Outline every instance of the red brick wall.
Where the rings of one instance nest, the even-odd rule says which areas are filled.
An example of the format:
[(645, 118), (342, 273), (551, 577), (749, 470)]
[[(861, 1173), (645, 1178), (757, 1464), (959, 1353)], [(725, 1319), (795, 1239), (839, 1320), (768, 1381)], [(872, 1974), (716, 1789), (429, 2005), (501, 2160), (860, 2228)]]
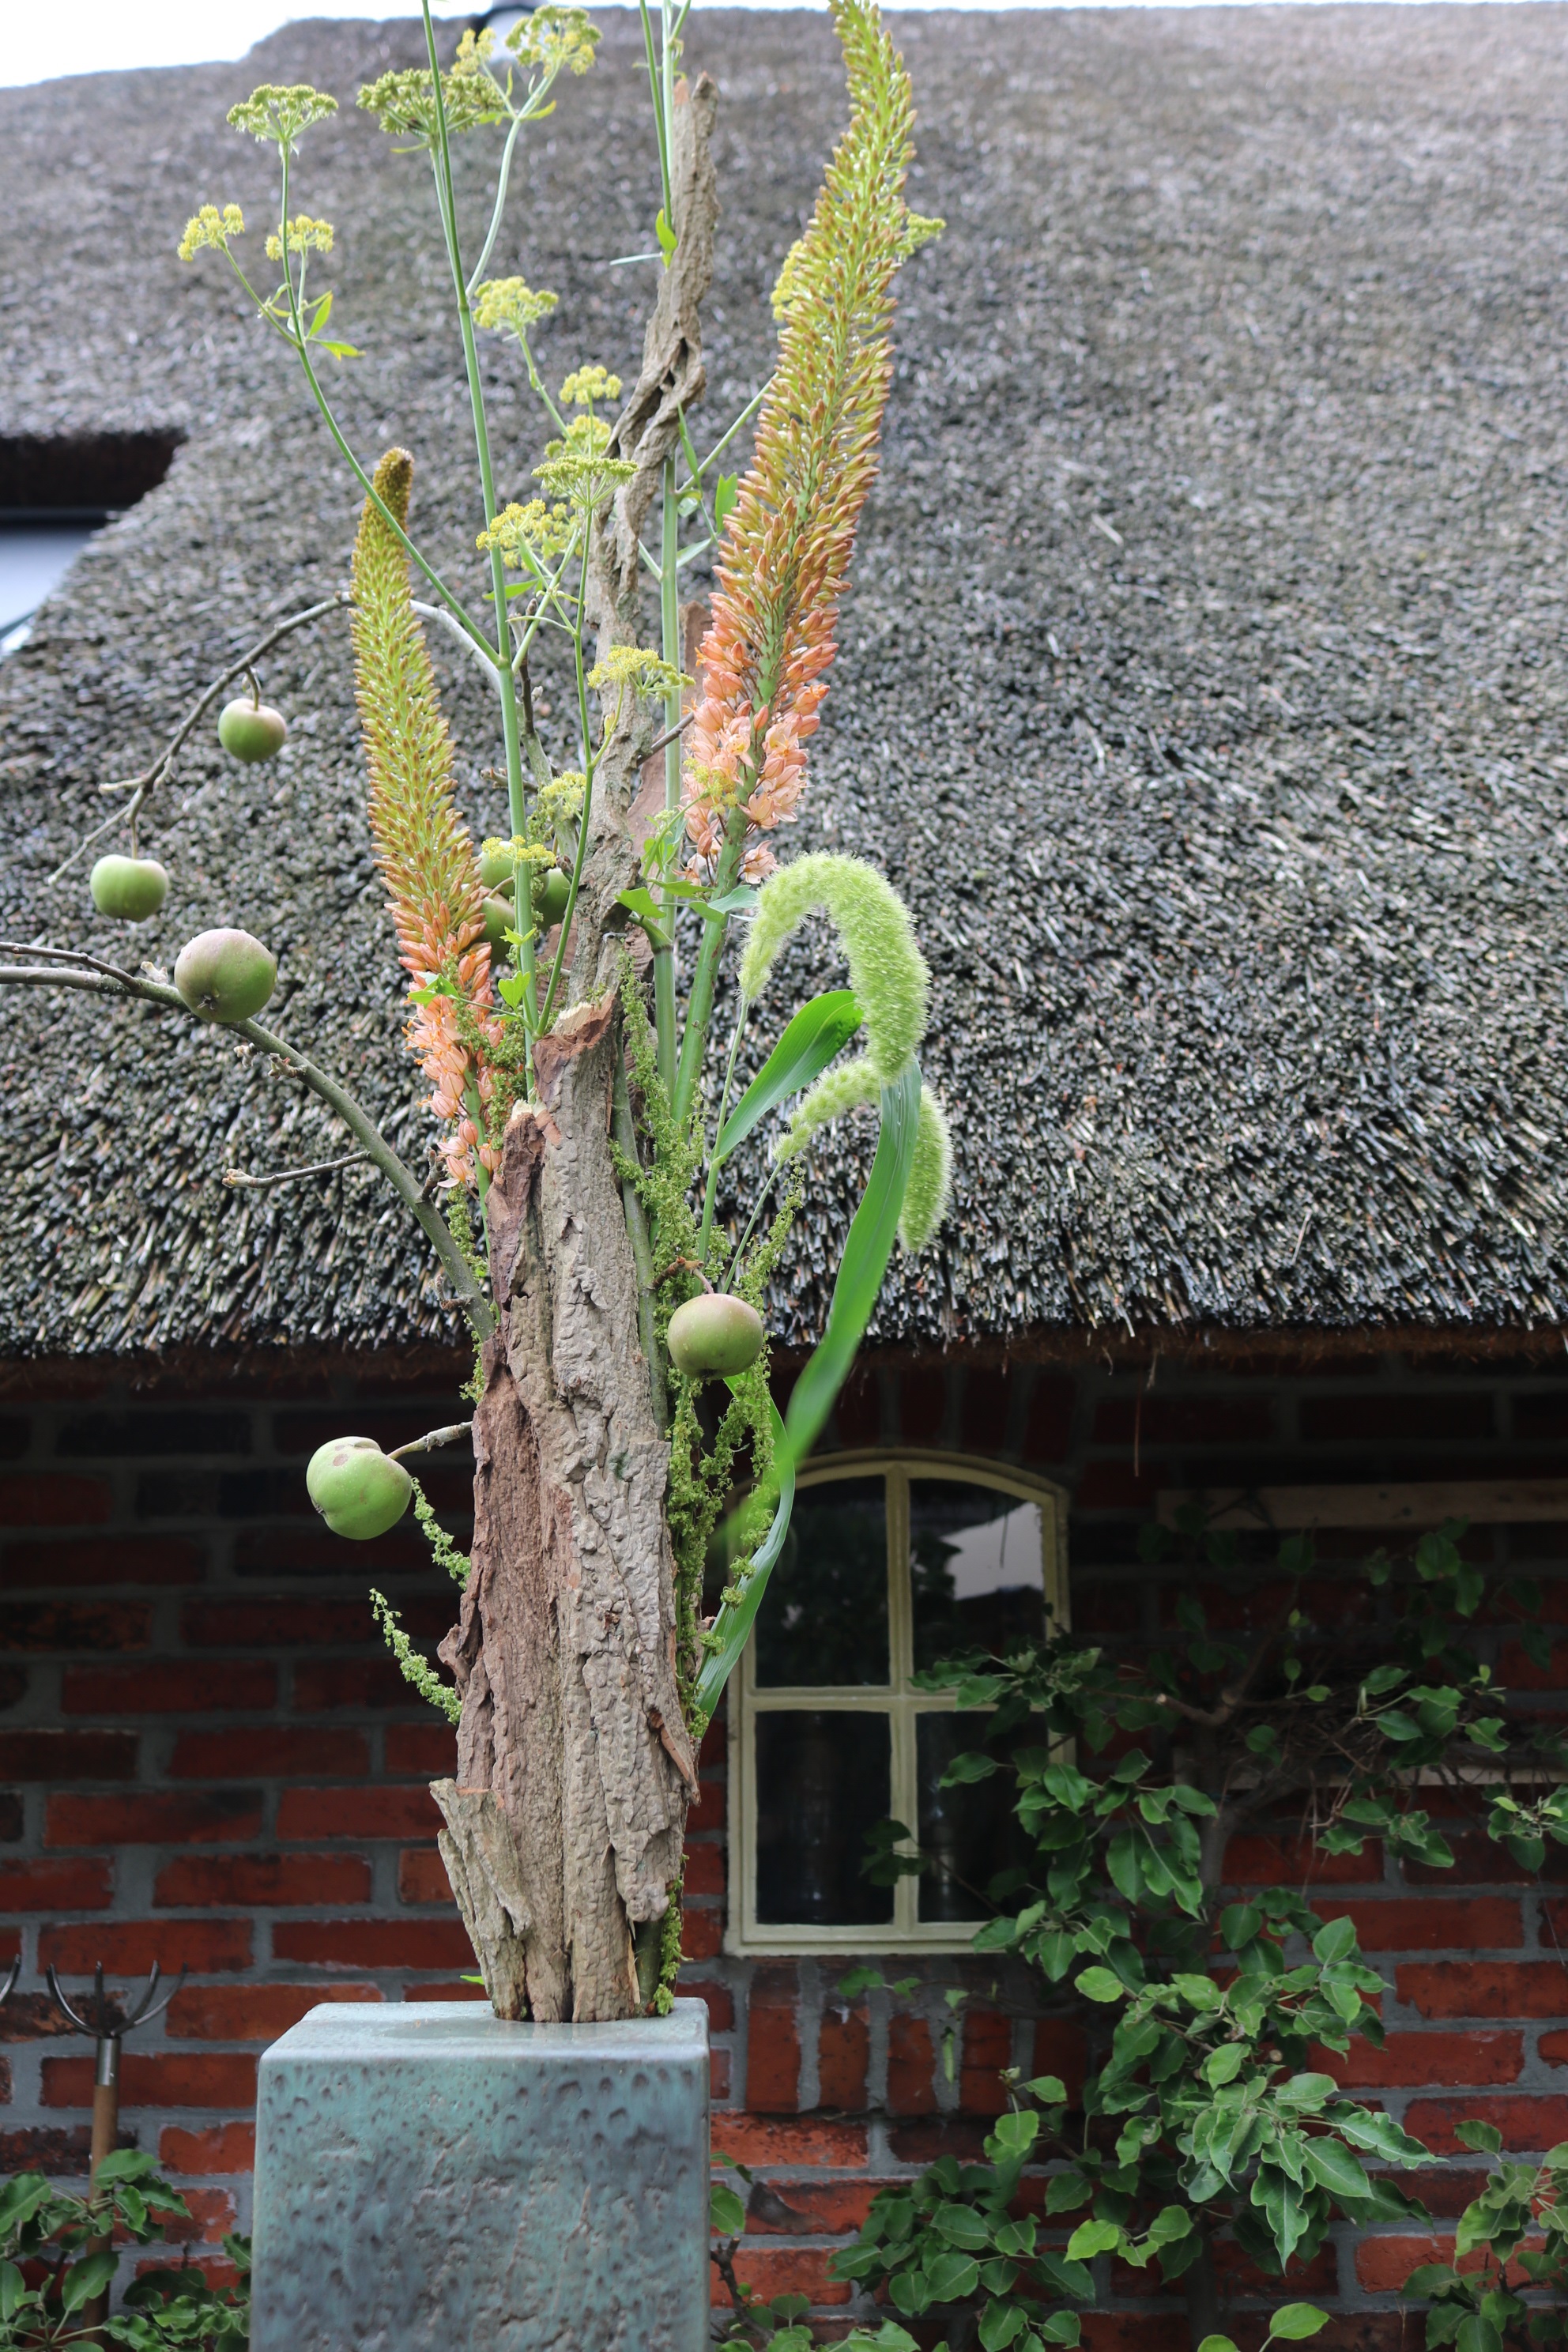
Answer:
[[(86, 2150), (89, 2050), (58, 2033), (36, 1990), (47, 1961), (79, 1978), (100, 1959), (121, 1987), (157, 1958), (192, 1974), (166, 2018), (129, 2047), (124, 2126), (186, 2185), (205, 2241), (247, 2217), (255, 2062), (265, 2042), (321, 1998), (463, 1998), (468, 1951), (436, 1857), (426, 1779), (450, 1765), (450, 1734), (409, 1693), (374, 1636), (363, 1589), (380, 1583), (417, 1635), (445, 1629), (452, 1600), (411, 1524), (375, 1546), (349, 1548), (319, 1532), (303, 1497), (302, 1463), (324, 1435), (355, 1429), (393, 1443), (459, 1414), (460, 1363), (436, 1356), (395, 1367), (300, 1361), (198, 1380), (172, 1367), (139, 1389), (123, 1374), (17, 1369), (0, 1403), (0, 1959), (24, 1953), (23, 1988), (0, 2018), (0, 2162), (71, 2171)], [(1068, 1488), (1075, 1619), (1083, 1631), (1153, 1633), (1174, 1586), (1138, 1565), (1135, 1533), (1159, 1486), (1560, 1475), (1568, 1421), (1568, 1357), (1529, 1360), (1375, 1356), (1162, 1359), (1150, 1387), (1147, 1350), (1047, 1366), (890, 1368), (863, 1374), (839, 1410), (840, 1442), (940, 1447), (1025, 1462)], [(725, 1753), (717, 1729), (707, 1743), (689, 1869), (688, 1978), (711, 2011), (716, 2144), (762, 2172), (742, 2272), (767, 2291), (799, 2287), (840, 2308), (826, 2259), (881, 2182), (947, 2148), (977, 2149), (1005, 2063), (1074, 2074), (1083, 2059), (1068, 2028), (1036, 2021), (1026, 1979), (966, 1958), (883, 1963), (914, 1992), (841, 1998), (842, 1961), (737, 1961), (723, 1957)], [(1388, 2049), (1354, 2076), (1440, 2148), (1464, 2115), (1491, 2116), (1521, 2150), (1568, 2137), (1568, 1901), (1523, 1883), (1485, 1838), (1466, 1835), (1454, 1874), (1400, 1873), (1374, 1854), (1317, 1878), (1328, 1908), (1349, 1908), (1388, 1980)], [(1396, 2236), (1337, 2246), (1313, 2268), (1311, 2292), (1344, 2302), (1357, 2342), (1398, 2334), (1394, 2293), (1418, 2251)], [(1568, 1616), (1568, 1526), (1478, 1529), (1472, 1547), (1545, 1577), (1553, 1617)], [(1094, 2345), (1180, 2343), (1183, 2321), (1131, 2278), (1090, 2327)], [(1277, 1877), (1300, 1858), (1257, 1837), (1232, 1849), (1237, 1883)], [(462, 1469), (430, 1466), (425, 1484), (461, 1542), (468, 1499)], [(1430, 2192), (1436, 2210), (1457, 2210), (1475, 2176), (1457, 2166)], [(1557, 1687), (1504, 1651), (1504, 1675)], [(1322, 1545), (1331, 1560), (1366, 1547), (1349, 1536)], [(955, 2021), (942, 1992), (962, 1983), (971, 1996)]]

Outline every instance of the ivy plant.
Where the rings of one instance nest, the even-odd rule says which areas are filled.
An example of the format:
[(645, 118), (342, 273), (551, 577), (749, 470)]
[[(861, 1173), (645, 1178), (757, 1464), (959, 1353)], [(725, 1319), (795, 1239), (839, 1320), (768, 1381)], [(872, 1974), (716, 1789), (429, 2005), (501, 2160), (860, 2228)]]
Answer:
[(63, 2347), (111, 2344), (137, 2352), (244, 2352), (249, 2334), (249, 2240), (226, 2236), (224, 2249), (238, 2274), (235, 2286), (215, 2287), (192, 2263), (145, 2272), (127, 2287), (121, 2310), (102, 2321), (97, 2313), (118, 2269), (118, 2245), (161, 2242), (171, 2221), (190, 2218), (184, 2200), (158, 2175), (153, 2156), (131, 2148), (112, 2152), (98, 2167), (91, 2198), (61, 2191), (38, 2172), (21, 2172), (0, 2184), (0, 2352), (63, 2352)]

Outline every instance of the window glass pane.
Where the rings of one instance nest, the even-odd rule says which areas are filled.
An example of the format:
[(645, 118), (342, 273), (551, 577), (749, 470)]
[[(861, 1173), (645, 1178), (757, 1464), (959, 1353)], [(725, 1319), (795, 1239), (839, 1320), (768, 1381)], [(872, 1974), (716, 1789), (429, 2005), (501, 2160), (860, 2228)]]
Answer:
[(839, 1480), (802, 1489), (796, 1495), (790, 1530), (758, 1613), (753, 1675), (757, 1686), (885, 1685), (889, 1680), (888, 1621), (885, 1482), (874, 1477)]
[(915, 1478), (910, 1483), (914, 1667), (921, 1670), (972, 1647), (1000, 1652), (1016, 1639), (1038, 1639), (1044, 1630), (1042, 1518), (1039, 1505), (970, 1483)]
[(889, 1924), (893, 1917), (894, 1889), (873, 1885), (860, 1874), (867, 1832), (890, 1813), (890, 1727), (885, 1714), (763, 1711), (754, 1717), (757, 1795), (756, 1915), (759, 1922), (826, 1927)]
[(923, 1853), (935, 1858), (935, 1871), (922, 1873), (918, 1882), (919, 1915), (923, 1922), (980, 1920), (993, 1916), (985, 1890), (994, 1874), (1028, 1861), (1028, 1848), (1010, 1806), (1016, 1782), (1011, 1772), (1001, 1771), (982, 1781), (946, 1789), (940, 1787), (942, 1772), (956, 1755), (984, 1748), (985, 1715), (923, 1712), (916, 1717), (919, 1795), (918, 1841)]

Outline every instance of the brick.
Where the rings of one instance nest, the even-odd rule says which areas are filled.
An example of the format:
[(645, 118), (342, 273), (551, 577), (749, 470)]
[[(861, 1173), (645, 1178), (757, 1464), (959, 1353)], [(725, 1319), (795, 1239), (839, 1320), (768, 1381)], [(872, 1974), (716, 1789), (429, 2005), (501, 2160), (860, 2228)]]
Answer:
[(1355, 2266), (1357, 2284), (1373, 2293), (1401, 2293), (1411, 2272), (1424, 2263), (1453, 2261), (1454, 2239), (1427, 2236), (1363, 2237), (1356, 2245)]
[(1083, 2315), (1081, 2340), (1086, 2352), (1186, 2352), (1192, 2337), (1184, 2313), (1104, 2313), (1086, 2310)]
[(723, 1913), (717, 1906), (704, 1907), (683, 1906), (681, 1945), (682, 1960), (702, 1960), (718, 1957), (722, 1949)]
[(980, 2009), (970, 2009), (963, 2013), (960, 2077), (960, 2105), (966, 2113), (989, 2116), (1002, 2113), (1008, 2104), (1000, 2077), (1001, 2070), (1012, 2064), (1012, 2021), (999, 2012)]
[(1322, 1885), (1381, 1884), (1384, 1873), (1382, 1843), (1369, 1840), (1360, 1855), (1333, 1855), (1323, 1853), (1311, 1840), (1287, 1834), (1251, 1833), (1234, 1836), (1227, 1842), (1225, 1863), (1225, 1882), (1235, 1888), (1283, 1884), (1311, 1885), (1314, 1896)]
[(1470, 2017), (1484, 2020), (1568, 2017), (1568, 1975), (1560, 1960), (1511, 1962), (1427, 1961), (1401, 1964), (1394, 1972), (1397, 1998), (1428, 2019)]
[(278, 1669), (268, 1661), (237, 1658), (219, 1661), (204, 1658), (199, 1683), (187, 1661), (130, 1666), (101, 1666), (68, 1669), (63, 1679), (63, 1708), (68, 1715), (198, 1714), (224, 1710), (265, 1710), (277, 1704)]
[(80, 1539), (33, 1539), (8, 1544), (0, 1565), (0, 1590), (11, 1591), (36, 1590), (49, 1591), (106, 1586), (189, 1586), (200, 1582), (205, 1564), (200, 1545), (184, 1538), (114, 1536)]
[(1358, 2039), (1343, 2055), (1319, 2049), (1309, 2062), (1314, 2069), (1332, 2074), (1343, 2086), (1359, 2090), (1447, 2085), (1510, 2084), (1518, 2079), (1523, 2062), (1523, 2036), (1516, 2031), (1485, 2032), (1471, 2030), (1461, 2032), (1390, 2032), (1382, 2052)]
[(947, 1413), (947, 1382), (944, 1371), (933, 1369), (917, 1369), (905, 1371), (899, 1381), (900, 1423), (904, 1443), (916, 1446), (933, 1446), (941, 1437)]
[(881, 2179), (849, 2181), (788, 2180), (779, 2182), (761, 2181), (754, 2186), (747, 2201), (748, 2232), (790, 2236), (847, 2235), (860, 2229), (878, 2189), (896, 2185)]
[(169, 1768), (171, 1779), (230, 1780), (242, 1775), (285, 1778), (330, 1773), (348, 1776), (367, 1774), (370, 1768), (369, 1744), (365, 1733), (343, 1728), (326, 1729), (269, 1725), (239, 1728), (183, 1732), (177, 1738)]
[(456, 1734), (452, 1728), (437, 1723), (388, 1726), (384, 1738), (385, 1770), (389, 1773), (408, 1773), (430, 1779), (453, 1777), (457, 1765)]
[(0, 1652), (32, 1654), (89, 1651), (120, 1653), (146, 1647), (151, 1637), (152, 1612), (144, 1603), (39, 1601), (8, 1602), (0, 1607)]
[(688, 1831), (693, 1834), (724, 1830), (726, 1820), (726, 1787), (722, 1781), (700, 1780), (699, 1800), (690, 1807), (688, 1817)]
[(407, 1708), (411, 1702), (410, 1689), (393, 1659), (379, 1654), (361, 1657), (300, 1661), (295, 1667), (293, 1680), (293, 1712), (300, 1716), (311, 1716), (339, 1709)]
[(1434, 1442), (1491, 1437), (1496, 1433), (1492, 1397), (1485, 1391), (1444, 1393), (1428, 1391), (1401, 1394), (1368, 1392), (1314, 1396), (1302, 1400), (1299, 1409), (1299, 1429), (1307, 1440), (1363, 1443), (1391, 1439)]
[(165, 2173), (184, 2177), (250, 2173), (255, 2162), (255, 2126), (250, 2123), (235, 2121), (202, 2129), (169, 2126), (161, 2132), (159, 2141), (159, 2162)]
[(721, 1896), (725, 1890), (725, 1851), (721, 1843), (703, 1843), (686, 1846), (683, 1891), (694, 1895)]
[(204, 1412), (184, 1406), (124, 1413), (97, 1412), (65, 1421), (58, 1430), (54, 1451), (63, 1459), (128, 1458), (142, 1460), (156, 1456), (242, 1454), (250, 1453), (250, 1418), (243, 1412)]
[[(14, 1993), (0, 2011), (0, 2042), (24, 2042), (70, 2038), (74, 2030), (57, 2009), (47, 1990), (33, 1993)], [(123, 1989), (110, 1983), (106, 1989), (110, 1999), (118, 2002), (123, 1998)]]
[[(187, 1602), (183, 1614), (184, 1638), (192, 1648), (291, 1649), (363, 1643), (374, 1632), (363, 1597), (337, 1599), (295, 1597), (215, 1601), (208, 1600)], [(399, 1612), (411, 1625), (421, 1612), (405, 1605)], [(452, 1611), (443, 1603), (441, 1630), (445, 1630)]]
[(237, 1843), (258, 1835), (263, 1811), (259, 1793), (253, 1790), (225, 1790), (186, 1793), (142, 1792), (122, 1796), (52, 1796), (47, 1803), (45, 1843), (50, 1847), (140, 1843)]
[(751, 2112), (765, 2115), (793, 2114), (798, 2110), (801, 2053), (798, 2018), (798, 1974), (795, 1967), (760, 1965), (753, 1974), (747, 2006), (747, 2042), (746, 2104)]
[[(139, 2053), (128, 2046), (121, 2059), (121, 2107), (211, 2107), (245, 2110), (255, 2104), (258, 2061), (247, 2053)], [(90, 2057), (47, 2057), (42, 2062), (41, 2104), (47, 2107), (84, 2107), (91, 2105), (95, 2061)]]
[(383, 1921), (353, 1919), (280, 1922), (273, 1928), (273, 1953), (279, 1960), (326, 1967), (425, 1970), (473, 1967), (472, 1950), (459, 1920), (405, 1918)]
[(889, 2021), (887, 2076), (887, 2105), (891, 2115), (909, 2116), (926, 2114), (934, 2106), (932, 2040), (930, 2028), (925, 2019), (898, 2013)]
[(1502, 2132), (1504, 2149), (1515, 2154), (1544, 2151), (1568, 2137), (1568, 2097), (1518, 2096), (1503, 2097), (1414, 2100), (1407, 2107), (1404, 2127), (1440, 2155), (1459, 2153), (1460, 2144), (1455, 2136), (1455, 2125), (1470, 2118), (1491, 2123)]
[[(86, 2178), (90, 2152), (90, 2127), (85, 2125), (78, 2127), (36, 2127), (0, 2132), (0, 2173), (7, 2174), (27, 2170), (41, 2170), (61, 2180)], [(119, 2145), (134, 2145), (132, 2135), (121, 2131)]]
[(1521, 1907), (1518, 1901), (1498, 1896), (1412, 1896), (1315, 1904), (1324, 1919), (1345, 1916), (1352, 1918), (1363, 1948), (1367, 1951), (1505, 1948), (1523, 1944)]
[(29, 1686), (30, 1675), (26, 1667), (0, 1665), (0, 1710), (8, 1709), (23, 1697)]
[(194, 1973), (205, 1974), (249, 1968), (252, 1956), (251, 1923), (242, 1919), (163, 1920), (117, 1920), (44, 1928), (39, 1935), (38, 1968), (53, 1965), (65, 1976), (89, 1976), (97, 1965), (129, 1974), (145, 1974), (156, 1959), (169, 1977), (184, 1963)]
[(969, 1372), (963, 1381), (961, 1403), (961, 1432), (963, 1450), (974, 1454), (995, 1455), (1003, 1450), (1008, 1428), (1013, 1383), (1006, 1373), (991, 1368), (978, 1368)]
[(182, 2192), (189, 2215), (184, 2219), (171, 2217), (164, 2229), (165, 2242), (189, 2247), (219, 2243), (225, 2233), (235, 2228), (236, 2204), (232, 2192), (189, 2187)]
[(721, 1697), (716, 1713), (704, 1731), (699, 1751), (699, 1767), (711, 1772), (725, 1770), (727, 1764), (727, 1717), (725, 1701)]
[(899, 2162), (926, 2167), (951, 2154), (962, 2162), (981, 2161), (987, 2127), (984, 2123), (972, 2119), (928, 2115), (921, 2118), (890, 2126), (888, 2136), (890, 2153)]
[(399, 1855), (398, 1891), (400, 1901), (407, 1903), (451, 1903), (453, 1898), (446, 1870), (438, 1851), (433, 1847), (406, 1849)]
[[(241, 1528), (234, 1541), (235, 1573), (243, 1578), (317, 1577), (342, 1578), (344, 1568), (342, 1541), (314, 1520), (303, 1524)], [(423, 1535), (411, 1524), (372, 1540), (355, 1544), (355, 1570), (375, 1579), (429, 1572), (430, 1558)], [(297, 1491), (303, 1496), (302, 1479)]]
[(732, 2030), (734, 2022), (733, 1997), (726, 1986), (710, 1981), (683, 1979), (678, 1987), (679, 1997), (703, 2000), (708, 2009), (710, 2031), (726, 2032)]
[(293, 1985), (270, 1983), (216, 1986), (183, 1986), (167, 2011), (167, 2032), (175, 2039), (232, 2042), (273, 2041), (321, 2002), (380, 2001), (383, 1994), (374, 1984)]
[(279, 1838), (320, 1839), (332, 1837), (417, 1839), (433, 1837), (442, 1825), (440, 1812), (426, 1787), (383, 1785), (361, 1789), (304, 1788), (285, 1790), (279, 1803), (278, 1828)]
[(1152, 1507), (1161, 1480), (1152, 1471), (1135, 1476), (1130, 1462), (1103, 1460), (1089, 1463), (1081, 1474), (1072, 1500), (1075, 1510), (1113, 1509), (1141, 1511)]
[(1096, 1409), (1091, 1442), (1097, 1444), (1133, 1444), (1135, 1429), (1142, 1446), (1178, 1444), (1195, 1445), (1268, 1441), (1274, 1434), (1274, 1407), (1268, 1396), (1222, 1398), (1146, 1394), (1104, 1398)]
[[(784, 2294), (805, 2294), (816, 2306), (848, 2303), (852, 2290), (848, 2284), (834, 2280), (829, 2274), (830, 2249), (752, 2247), (744, 2242), (736, 2253), (734, 2268), (739, 2280), (754, 2293), (769, 2298)], [(715, 2269), (711, 2272), (711, 2294), (714, 2305), (727, 2308), (731, 2299)]]
[(785, 2119), (767, 2117), (749, 2112), (715, 2112), (710, 2122), (713, 2149), (752, 2168), (807, 2166), (826, 2168), (864, 2168), (868, 2159), (868, 2138), (865, 2127), (813, 2116)]
[(27, 1862), (0, 1863), (0, 1915), (17, 1912), (64, 1912), (107, 1907), (112, 1898), (112, 1869), (108, 1860), (74, 1856), (68, 1859), (40, 1857)]
[(106, 1730), (59, 1730), (41, 1727), (0, 1732), (0, 1779), (15, 1783), (58, 1783), (80, 1780), (124, 1780), (135, 1778), (139, 1740), (134, 1733)]
[[(1404, 1861), (1401, 1873), (1406, 1884), (1413, 1886), (1443, 1886), (1531, 1883), (1532, 1874), (1517, 1864), (1501, 1845), (1479, 1831), (1470, 1834), (1449, 1834), (1447, 1841), (1455, 1857), (1453, 1865), (1445, 1869)], [(1549, 1874), (1554, 1853), (1550, 1853), (1544, 1874)]]
[(75, 1473), (21, 1473), (0, 1477), (0, 1525), (8, 1528), (101, 1525), (110, 1518), (112, 1500), (109, 1481)]
[(869, 2023), (864, 2004), (835, 2005), (830, 2000), (824, 2009), (820, 2023), (818, 2044), (818, 2100), (823, 2106), (853, 2112), (864, 2110), (868, 2104), (868, 2074), (869, 2053)]
[(1063, 2082), (1074, 2108), (1080, 2103), (1087, 2067), (1087, 2046), (1081, 2028), (1059, 2019), (1044, 2019), (1035, 2024), (1030, 2068), (1033, 2075), (1054, 2074)]
[(1041, 1374), (1037, 1380), (1029, 1402), (1024, 1447), (1024, 1460), (1036, 1464), (1059, 1464), (1068, 1454), (1071, 1446), (1076, 1392), (1073, 1381), (1068, 1378), (1048, 1378)]
[(710, 2051), (709, 2063), (710, 2100), (715, 2103), (727, 2102), (731, 2095), (731, 2053), (726, 2049), (714, 2049)]
[(369, 1902), (372, 1892), (372, 1869), (365, 1856), (345, 1853), (266, 1853), (230, 1855), (181, 1855), (158, 1873), (153, 1897), (156, 1906), (186, 1908), (229, 1906), (268, 1907), (298, 1907)]
[(405, 1989), (402, 1999), (421, 2001), (466, 2001), (483, 2000), (487, 1998), (478, 1982), (458, 1980), (451, 1981), (421, 1981)]

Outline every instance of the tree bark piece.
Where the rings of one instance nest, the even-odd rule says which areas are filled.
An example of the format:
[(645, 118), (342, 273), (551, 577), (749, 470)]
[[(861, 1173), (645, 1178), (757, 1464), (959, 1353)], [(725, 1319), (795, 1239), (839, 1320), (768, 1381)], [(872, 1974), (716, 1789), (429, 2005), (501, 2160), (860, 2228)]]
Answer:
[(480, 1967), (495, 2014), (513, 2021), (527, 2016), (526, 1933), (529, 1923), (515, 1846), (493, 1790), (461, 1789), (450, 1780), (431, 1784), (447, 1825), (437, 1836), (439, 1852)]
[[(638, 1329), (637, 1281), (608, 1138), (616, 999), (610, 993), (572, 1008), (536, 1051), (539, 1101), (514, 1108), (488, 1206), (499, 1331), (484, 1350), (485, 1391), (475, 1412), (476, 1522), (473, 1561), (458, 1623), (440, 1647), (464, 1701), (458, 1744), (460, 1790), (492, 1790), (516, 1850), (515, 1899), (501, 1905), (508, 1927), (479, 1957), (488, 1981), (516, 1969), (509, 1940), (521, 1944), (522, 1993), (532, 2018), (594, 2020), (634, 2015), (639, 2005), (633, 1948), (637, 1925), (663, 1916), (679, 1868), (689, 1795), (697, 1777), (674, 1675), (674, 1563), (666, 1524), (668, 1449), (656, 1428)], [(490, 1938), (477, 1902), (469, 1932)]]

